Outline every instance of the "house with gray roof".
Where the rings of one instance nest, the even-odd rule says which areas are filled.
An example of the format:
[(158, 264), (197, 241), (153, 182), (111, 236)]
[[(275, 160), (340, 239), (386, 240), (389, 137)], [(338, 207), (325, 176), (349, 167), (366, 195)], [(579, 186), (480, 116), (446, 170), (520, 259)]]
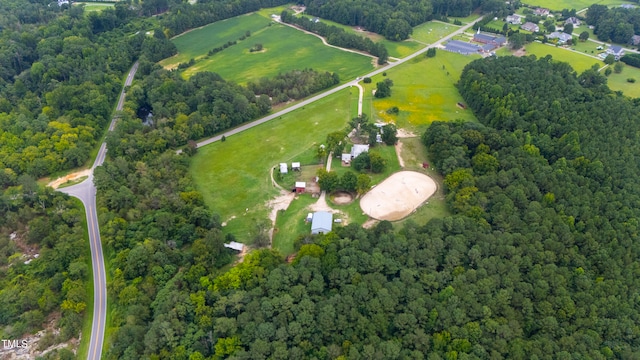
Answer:
[(532, 32), (539, 32), (539, 30), (540, 30), (538, 25), (532, 22), (526, 22), (525, 24), (521, 25), (521, 29)]
[(574, 26), (580, 26), (581, 22), (578, 18), (574, 17), (570, 17), (565, 20), (565, 24), (572, 24)]
[(623, 55), (624, 57), (624, 50), (621, 46), (615, 45), (611, 45), (606, 51), (607, 54), (610, 54), (614, 56), (616, 61), (620, 59)]
[(312, 219), (311, 230), (311, 234), (325, 234), (331, 231), (333, 222), (332, 213), (324, 211), (314, 212)]
[(561, 45), (572, 39), (572, 36), (563, 32), (559, 32), (555, 31), (557, 32), (553, 32), (548, 35), (547, 36), (548, 39), (557, 39), (559, 45), (560, 44)]

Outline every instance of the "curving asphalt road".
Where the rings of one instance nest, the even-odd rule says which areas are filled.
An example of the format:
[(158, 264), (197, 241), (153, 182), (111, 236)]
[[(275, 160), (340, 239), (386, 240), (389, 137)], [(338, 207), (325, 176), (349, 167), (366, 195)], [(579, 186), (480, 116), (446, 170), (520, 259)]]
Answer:
[[(223, 136), (228, 137), (277, 118), (283, 115), (296, 110), (330, 95), (357, 84), (361, 78), (358, 78), (353, 80), (296, 104), (290, 107), (249, 123), (240, 126), (221, 134), (212, 137), (197, 143), (197, 147), (201, 147), (220, 140)], [(409, 61), (425, 53), (431, 47), (437, 46), (453, 37), (462, 33), (473, 26), (477, 22), (483, 19), (482, 16), (474, 21), (460, 28), (454, 32), (448, 35), (428, 46), (408, 56), (371, 72), (362, 77), (371, 77), (386, 71), (405, 62)], [(183, 151), (179, 150), (176, 152), (180, 153)]]
[[(57, 190), (79, 199), (83, 204), (85, 208), (90, 244), (92, 262), (94, 289), (93, 320), (88, 354), (88, 360), (100, 360), (102, 352), (104, 337), (107, 306), (106, 275), (97, 215), (96, 200), (96, 190), (93, 180), (93, 170), (104, 162), (107, 150), (105, 141), (103, 142), (91, 169), (91, 173), (86, 180), (78, 184)], [(121, 93), (116, 109), (116, 111), (121, 111), (123, 107), (125, 98), (125, 88), (131, 84), (138, 68), (138, 62), (136, 62), (130, 70)], [(112, 118), (108, 131), (113, 131), (117, 120), (117, 115)]]

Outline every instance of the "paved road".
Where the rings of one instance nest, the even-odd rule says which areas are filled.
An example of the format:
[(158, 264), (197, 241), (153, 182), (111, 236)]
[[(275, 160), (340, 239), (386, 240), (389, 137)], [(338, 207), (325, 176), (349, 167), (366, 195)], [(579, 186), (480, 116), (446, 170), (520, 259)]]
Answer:
[[(104, 161), (107, 149), (106, 144), (103, 142), (87, 179), (81, 183), (57, 190), (77, 198), (83, 203), (85, 208), (90, 244), (92, 262), (94, 289), (93, 317), (90, 341), (88, 355), (88, 360), (100, 360), (103, 346), (106, 316), (107, 307), (106, 276), (105, 268), (97, 215), (96, 200), (96, 189), (93, 182), (93, 169), (101, 165)], [(138, 61), (132, 67), (125, 81), (125, 87), (130, 86), (138, 68)], [(124, 105), (125, 93), (125, 88), (123, 88), (115, 111), (121, 111)], [(112, 131), (117, 120), (117, 116), (114, 116), (108, 129)]]
[[(360, 80), (356, 79), (334, 88), (296, 104), (288, 108), (249, 123), (245, 124), (221, 134), (215, 136), (197, 143), (197, 147), (201, 147), (220, 140), (223, 136), (228, 137), (264, 123), (282, 116), (283, 115), (296, 110), (351, 86), (355, 86)], [(473, 26), (473, 25), (484, 17), (480, 17), (473, 22), (462, 27), (432, 44), (408, 56), (371, 72), (362, 77), (371, 77), (386, 71), (405, 62), (409, 61), (425, 53), (429, 47), (437, 46), (453, 37), (462, 33)], [(182, 151), (178, 149), (178, 154)]]

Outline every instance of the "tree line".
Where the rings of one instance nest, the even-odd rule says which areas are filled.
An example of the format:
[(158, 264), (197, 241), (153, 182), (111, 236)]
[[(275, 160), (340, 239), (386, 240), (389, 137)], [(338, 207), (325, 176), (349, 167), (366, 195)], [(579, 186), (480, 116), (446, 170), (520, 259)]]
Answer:
[(631, 38), (634, 34), (640, 34), (640, 8), (635, 7), (630, 9), (626, 8), (618, 7), (609, 8), (603, 5), (593, 4), (587, 9), (586, 20), (587, 24), (594, 26), (594, 32), (600, 41), (609, 42), (609, 41), (621, 44), (626, 44), (630, 42)]
[(269, 96), (274, 104), (303, 98), (315, 93), (333, 86), (339, 84), (340, 80), (338, 74), (326, 72), (322, 73), (316, 71), (312, 69), (304, 69), (302, 70), (295, 70), (269, 78), (264, 77), (255, 82), (249, 82), (247, 86), (256, 96), (263, 95)]
[(385, 64), (388, 58), (388, 53), (386, 48), (383, 44), (373, 42), (371, 39), (346, 32), (345, 30), (335, 26), (326, 24), (322, 22), (314, 22), (310, 18), (303, 16), (297, 17), (285, 10), (281, 14), (281, 21), (299, 26), (305, 30), (313, 32), (325, 38), (328, 43), (332, 45), (364, 51), (378, 57), (378, 64)]

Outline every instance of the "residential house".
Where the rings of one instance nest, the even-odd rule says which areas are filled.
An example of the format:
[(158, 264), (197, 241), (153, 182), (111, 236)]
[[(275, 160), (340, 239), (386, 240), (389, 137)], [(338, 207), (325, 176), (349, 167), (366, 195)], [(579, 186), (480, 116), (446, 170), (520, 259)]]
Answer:
[(526, 22), (525, 24), (521, 25), (521, 29), (532, 32), (539, 32), (540, 29), (538, 25), (534, 23), (530, 22)]
[(543, 8), (537, 8), (534, 10), (534, 14), (538, 16), (549, 16), (550, 14), (550, 13), (549, 9)]
[(326, 234), (332, 230), (332, 223), (333, 219), (332, 217), (332, 213), (323, 211), (313, 213), (311, 228), (311, 234)]
[(610, 54), (614, 56), (616, 61), (620, 59), (623, 55), (624, 57), (624, 50), (621, 46), (615, 45), (611, 45), (606, 51), (607, 54)]
[(548, 35), (547, 36), (548, 39), (557, 39), (558, 44), (562, 45), (566, 43), (573, 38), (572, 37), (572, 36), (563, 32), (559, 32), (555, 31), (557, 32), (553, 32)]
[(627, 9), (634, 9), (636, 6), (632, 4), (623, 4), (619, 6), (622, 8)]
[(505, 21), (510, 24), (518, 25), (522, 23), (522, 17), (516, 14), (514, 14), (506, 17)]
[(574, 27), (579, 26), (580, 26), (581, 22), (578, 18), (574, 17), (570, 17), (565, 20), (565, 24), (572, 24)]

